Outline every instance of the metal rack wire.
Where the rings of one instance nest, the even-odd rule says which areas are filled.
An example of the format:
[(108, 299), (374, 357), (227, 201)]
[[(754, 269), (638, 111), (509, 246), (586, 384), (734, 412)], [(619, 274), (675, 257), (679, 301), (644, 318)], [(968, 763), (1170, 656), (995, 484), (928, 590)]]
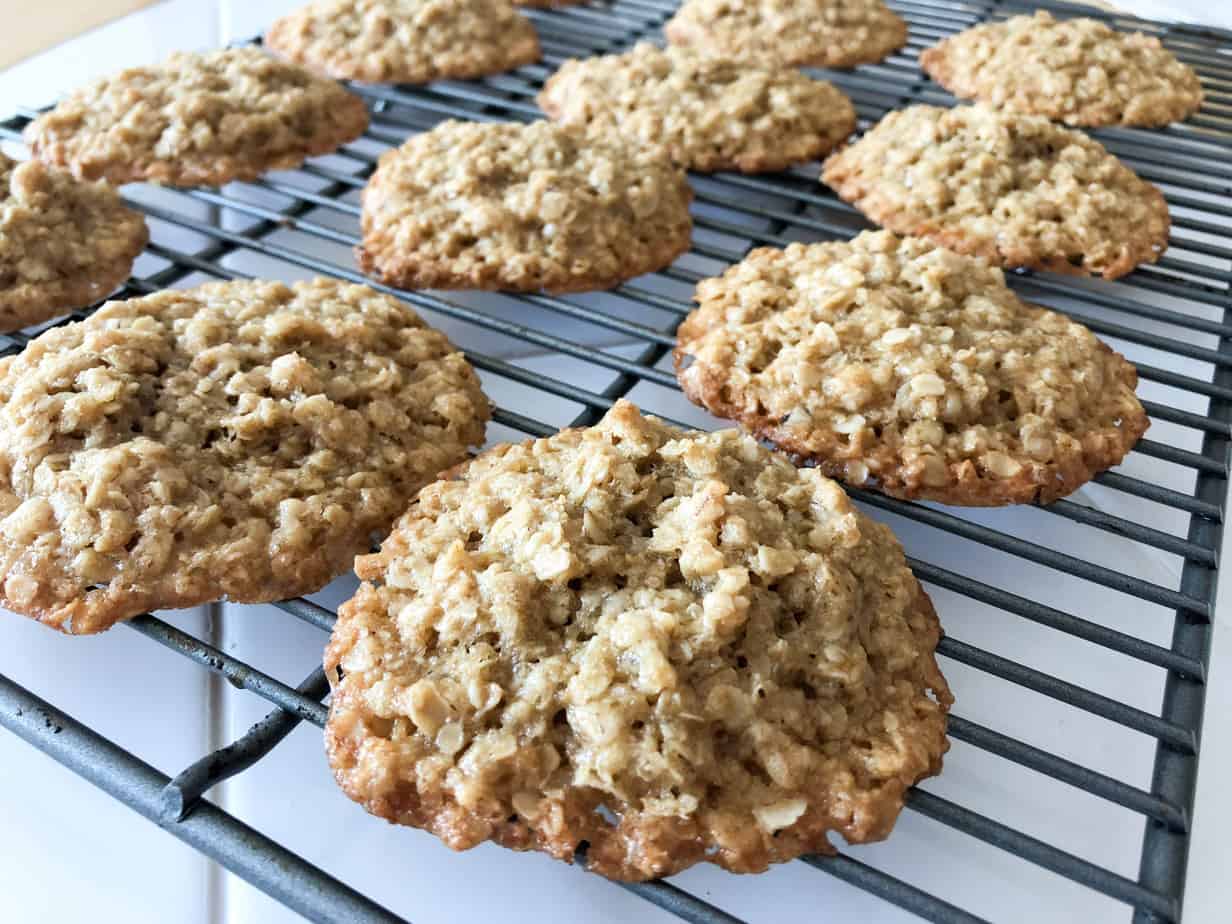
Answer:
[[(1232, 219), (1226, 197), (1232, 184), (1232, 34), (1111, 16), (1119, 25), (1153, 33), (1201, 74), (1207, 100), (1197, 117), (1161, 131), (1103, 130), (1094, 134), (1142, 175), (1164, 187), (1174, 216), (1171, 249), (1161, 261), (1112, 286), (1026, 273), (1011, 281), (1030, 300), (1060, 307), (1106, 338), (1144, 348), (1139, 375), (1186, 400), (1146, 402), (1151, 418), (1189, 436), (1190, 448), (1145, 438), (1135, 452), (1180, 474), (1186, 488), (1120, 472), (1104, 473), (1096, 482), (1123, 502), (1124, 515), (1065, 499), (1040, 512), (1055, 535), (1073, 536), (1091, 528), (1174, 557), (1182, 564), (1176, 587), (1083, 557), (1080, 544), (1030, 542), (959, 512), (853, 491), (867, 508), (1089, 583), (1114, 601), (1124, 595), (1152, 604), (1175, 621), (1170, 645), (1157, 644), (916, 556), (910, 561), (922, 581), (1146, 665), (1166, 676), (1161, 708), (1150, 712), (954, 637), (942, 640), (943, 657), (1129, 729), (1155, 742), (1154, 776), (1144, 789), (962, 716), (961, 710), (949, 720), (952, 738), (1080, 789), (1140, 817), (1145, 832), (1138, 876), (1124, 876), (957, 803), (917, 788), (909, 795), (909, 809), (1126, 904), (1137, 922), (1180, 920), (1232, 432), (1232, 247), (1225, 242)], [(134, 277), (121, 295), (139, 295), (200, 277), (244, 277), (248, 258), (277, 261), (291, 270), (366, 282), (350, 260), (359, 211), (356, 198), (381, 150), (446, 117), (500, 120), (537, 118), (533, 95), (564, 58), (615, 51), (657, 34), (676, 6), (672, 0), (617, 0), (532, 12), (546, 54), (542, 64), (473, 83), (442, 82), (425, 88), (354, 86), (373, 110), (367, 137), (301, 169), (218, 190), (128, 191), (154, 223), (148, 271)], [(429, 316), (474, 334), (458, 337), (475, 366), (496, 380), (576, 404), (575, 426), (593, 423), (618, 397), (676, 389), (665, 363), (693, 283), (754, 246), (849, 236), (866, 223), (817, 183), (813, 167), (775, 176), (695, 178), (697, 231), (691, 254), (661, 273), (625, 284), (603, 297), (512, 296), (494, 310), (457, 293), (389, 291)], [(0, 723), (167, 830), (302, 914), (317, 921), (399, 921), (396, 916), (202, 798), (212, 787), (258, 763), (301, 722), (323, 725), (327, 684), (319, 666), (296, 688), (149, 614), (126, 625), (273, 704), (274, 710), (243, 737), (170, 778), (0, 674)], [(825, 75), (852, 96), (864, 128), (890, 109), (913, 102), (953, 102), (920, 74), (914, 59), (922, 47), (975, 23), (1043, 6), (1062, 14), (1108, 15), (1053, 2), (890, 0), (910, 24), (910, 45), (881, 65)], [(977, 921), (977, 916), (850, 855), (801, 861), (933, 921)], [(611, 382), (597, 391), (535, 372), (486, 348), (495, 340), (606, 370)], [(688, 921), (738, 920), (698, 896), (661, 881), (627, 887)], [(503, 405), (494, 420), (509, 435), (547, 435), (557, 428)], [(287, 614), (328, 632), (335, 614), (304, 598), (277, 604)], [(1136, 510), (1165, 510), (1180, 524), (1175, 530), (1146, 525)], [(33, 111), (0, 122), (0, 138), (16, 141)], [(0, 337), (0, 354), (22, 350), (32, 332)], [(190, 233), (202, 242), (195, 249), (168, 243), (167, 229)]]

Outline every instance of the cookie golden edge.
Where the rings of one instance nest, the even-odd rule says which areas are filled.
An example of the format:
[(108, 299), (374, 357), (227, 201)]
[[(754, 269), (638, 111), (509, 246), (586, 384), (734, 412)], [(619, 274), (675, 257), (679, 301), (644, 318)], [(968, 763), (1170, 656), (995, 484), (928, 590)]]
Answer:
[(355, 553), (353, 548), (339, 556), (330, 556), (325, 549), (315, 553), (311, 559), (297, 562), (298, 574), (281, 582), (262, 581), (260, 587), (224, 588), (218, 580), (204, 576), (194, 581), (187, 591), (171, 591), (161, 588), (126, 586), (101, 594), (91, 594), (89, 599), (79, 598), (60, 604), (23, 604), (15, 601), (0, 589), (0, 606), (14, 613), (31, 618), (66, 635), (90, 635), (106, 631), (118, 623), (155, 610), (186, 608), (221, 601), (246, 604), (266, 603), (314, 593), (348, 570), (347, 560)]
[[(732, 856), (722, 853), (708, 856), (698, 833), (705, 827), (694, 820), (673, 824), (670, 818), (640, 827), (636, 855), (621, 849), (626, 838), (613, 838), (601, 844), (591, 843), (585, 858), (586, 870), (616, 881), (640, 882), (674, 875), (700, 863), (711, 863), (733, 873), (757, 873), (807, 854), (838, 855), (828, 833), (840, 833), (848, 844), (873, 843), (889, 837), (904, 806), (906, 793), (913, 785), (942, 771), (944, 755), (949, 751), (948, 712), (955, 699), (936, 659), (936, 649), (944, 635), (936, 609), (922, 584), (914, 578), (914, 606), (903, 617), (919, 626), (921, 687), (931, 691), (938, 708), (914, 727), (916, 766), (887, 780), (875, 791), (866, 791), (846, 800), (842, 809), (813, 805), (793, 825), (776, 833), (770, 850), (762, 838), (750, 832), (747, 850)], [(429, 810), (424, 807), (413, 782), (401, 780), (383, 796), (371, 797), (366, 788), (353, 785), (346, 773), (357, 766), (357, 741), (339, 732), (333, 720), (337, 711), (365, 709), (359, 702), (353, 708), (349, 701), (362, 699), (362, 692), (336, 686), (324, 732), (327, 761), (343, 793), (371, 814), (392, 823), (428, 831), (447, 844), (465, 834), (467, 810), (448, 796)], [(538, 851), (572, 865), (579, 837), (572, 832), (593, 829), (594, 807), (580, 799), (560, 816), (558, 826), (548, 835), (532, 829), (519, 818), (501, 823), (484, 839), (516, 851)], [(382, 580), (385, 564), (384, 550), (356, 558), (355, 573), (364, 582)], [(377, 588), (365, 582), (339, 610), (340, 624), (351, 607), (380, 604)], [(327, 678), (339, 677), (344, 650), (336, 633), (326, 647), (323, 664)], [(473, 461), (469, 459), (441, 473), (439, 480), (458, 480)], [(483, 453), (502, 453), (512, 446), (497, 446)], [(537, 440), (527, 439), (519, 445), (532, 446)]]
[[(849, 845), (876, 842), (889, 836), (905, 804), (905, 793), (916, 783), (941, 772), (944, 755), (948, 750), (947, 717), (953, 698), (931, 650), (923, 660), (923, 681), (932, 691), (941, 708), (915, 727), (916, 751), (927, 756), (912, 771), (886, 780), (876, 793), (865, 792), (847, 801), (845, 810), (813, 805), (790, 828), (779, 831), (770, 850), (765, 847), (759, 834), (750, 831), (747, 850), (731, 856), (724, 853), (707, 856), (702, 845), (700, 822), (662, 820), (631, 833), (639, 848), (633, 858), (620, 849), (625, 838), (591, 846), (586, 856), (586, 869), (614, 880), (637, 882), (674, 875), (706, 861), (734, 873), (758, 873), (772, 865), (810, 854), (837, 855), (828, 833), (840, 833)], [(373, 798), (365, 789), (351, 785), (346, 771), (356, 763), (357, 745), (326, 722), (325, 741), (327, 759), (343, 792), (373, 815), (394, 823), (428, 831), (447, 843), (465, 827), (466, 810), (448, 796), (434, 807), (424, 806), (412, 784), (400, 780), (388, 794)], [(592, 829), (593, 808), (580, 802), (565, 809), (556, 830), (546, 834), (532, 829), (519, 819), (499, 824), (486, 839), (511, 850), (540, 852), (572, 864), (578, 832)], [(915, 609), (906, 616), (925, 625), (929, 634), (921, 647), (935, 649), (943, 634), (931, 599), (920, 586)], [(336, 694), (330, 711), (349, 708), (348, 699), (359, 694), (344, 692)], [(327, 675), (336, 669), (339, 655), (331, 643), (324, 662)], [(361, 587), (360, 594), (375, 592)]]
[[(908, 39), (908, 27), (906, 21), (896, 13), (889, 11), (893, 17), (893, 26), (885, 32), (877, 42), (870, 42), (858, 50), (847, 52), (834, 45), (825, 45), (810, 52), (775, 58), (776, 63), (794, 67), (816, 67), (838, 69), (850, 69), (862, 65), (878, 64), (904, 47)], [(749, 56), (749, 52), (742, 53), (731, 47), (729, 42), (716, 40), (704, 29), (692, 27), (680, 18), (678, 12), (663, 28), (664, 35), (670, 44), (685, 47), (691, 47), (708, 54), (739, 58)]]
[[(750, 174), (781, 172), (791, 167), (817, 160), (838, 148), (857, 128), (857, 116), (848, 96), (844, 94), (847, 110), (842, 121), (828, 134), (810, 133), (775, 139), (781, 142), (763, 156), (735, 154), (728, 150), (713, 151), (705, 153), (691, 152), (677, 145), (667, 145), (666, 149), (672, 161), (693, 172), (710, 173), (729, 171)], [(564, 79), (567, 64), (549, 78), (536, 98), (537, 105), (551, 120), (560, 121), (563, 111), (554, 103), (553, 88)]]
[[(1024, 107), (1012, 104), (998, 107), (1029, 114), (1042, 115), (1069, 126), (1092, 128), (1117, 126), (1151, 128), (1161, 128), (1176, 122), (1183, 121), (1199, 111), (1204, 101), (1204, 92), (1195, 74), (1197, 100), (1191, 104), (1179, 102), (1169, 109), (1167, 118), (1126, 120), (1109, 114), (1114, 109), (1105, 104), (1091, 103), (1072, 112), (1063, 111), (1059, 106), (1043, 107)], [(989, 94), (974, 83), (968, 83), (959, 79), (951, 65), (953, 55), (951, 37), (921, 51), (918, 58), (919, 66), (933, 81), (958, 98), (983, 102), (991, 105)]]
[[(870, 489), (901, 500), (932, 501), (954, 506), (988, 507), (1018, 504), (1047, 504), (1069, 495), (1102, 472), (1121, 463), (1150, 426), (1148, 415), (1139, 403), (1136, 414), (1123, 419), (1115, 430), (1116, 440), (1058, 461), (1042, 462), (1025, 456), (1014, 459), (1022, 465), (1020, 473), (1008, 478), (984, 478), (972, 460), (947, 462), (947, 483), (931, 487), (918, 478), (908, 480), (900, 454), (880, 445), (868, 456), (879, 463), (877, 481), (851, 486)], [(748, 410), (760, 406), (756, 397), (734, 389), (720, 370), (696, 363), (687, 346), (707, 332), (701, 308), (697, 308), (681, 323), (672, 356), (678, 383), (688, 400), (720, 417), (737, 422), (741, 428), (787, 454), (796, 464), (815, 466), (829, 477), (846, 484), (846, 460), (832, 459), (812, 451), (768, 414)], [(1131, 363), (1100, 340), (1101, 351), (1117, 358), (1119, 379), (1132, 390), (1137, 386), (1138, 373)]]
[(338, 114), (337, 130), (313, 136), (301, 148), (270, 157), (246, 156), (242, 150), (230, 155), (199, 160), (161, 161), (144, 157), (122, 162), (114, 161), (84, 170), (63, 141), (46, 144), (38, 131), (38, 120), (27, 126), (24, 138), (33, 155), (50, 165), (67, 169), (79, 180), (103, 179), (114, 185), (136, 182), (147, 182), (174, 187), (221, 186), (233, 181), (253, 181), (270, 171), (298, 168), (309, 158), (333, 153), (342, 145), (359, 138), (367, 129), (369, 122), (367, 107), (361, 98), (348, 92)]
[(540, 61), (542, 53), (537, 34), (531, 25), (527, 35), (521, 36), (507, 47), (499, 65), (483, 65), (477, 58), (461, 54), (433, 60), (429, 66), (411, 67), (389, 74), (361, 59), (352, 58), (344, 63), (319, 61), (315, 56), (304, 53), (301, 46), (289, 37), (297, 14), (293, 13), (274, 21), (264, 36), (264, 45), (283, 58), (317, 73), (336, 79), (370, 83), (390, 83), (423, 84), (442, 79), (468, 80), (502, 73)]
[(835, 152), (824, 163), (820, 179), (841, 199), (854, 206), (873, 222), (900, 235), (920, 237), (960, 254), (983, 257), (996, 265), (1008, 268), (1025, 268), (1075, 276), (1099, 277), (1111, 281), (1127, 275), (1137, 267), (1157, 262), (1167, 249), (1171, 227), (1170, 213), (1163, 193), (1155, 186), (1145, 181), (1153, 219), (1144, 229), (1129, 229), (1121, 242), (1124, 252), (1103, 270), (1090, 269), (1083, 264), (1076, 265), (1063, 256), (1048, 256), (1029, 246), (981, 241), (936, 222), (917, 224), (907, 219), (902, 210), (879, 195), (876, 183), (865, 179), (855, 170), (845, 165), (841, 158), (850, 151), (850, 145)]

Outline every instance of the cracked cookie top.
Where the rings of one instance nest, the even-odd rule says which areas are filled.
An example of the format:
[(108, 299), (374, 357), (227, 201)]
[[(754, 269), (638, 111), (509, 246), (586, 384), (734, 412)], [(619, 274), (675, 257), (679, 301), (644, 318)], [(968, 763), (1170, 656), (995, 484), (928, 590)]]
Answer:
[(1137, 379), (1133, 366), (1080, 325), (1059, 314), (1022, 302), (1005, 284), (1001, 271), (984, 261), (886, 232), (865, 232), (851, 241), (759, 249), (720, 276), (698, 284), (698, 307), (679, 328), (676, 356), (678, 379), (690, 399), (852, 485), (874, 487), (894, 496), (976, 506), (1050, 500), (1072, 492), (1096, 473), (1120, 462), (1149, 425), (1134, 391)]
[(1204, 94), (1195, 70), (1181, 62), (1152, 35), (1120, 32), (1093, 18), (1056, 20), (1047, 11), (1036, 11), (1033, 16), (1015, 16), (1003, 22), (980, 24), (946, 39), (920, 53), (920, 65), (932, 78), (957, 96), (978, 100), (998, 108), (1039, 115), (1074, 126), (1160, 126), (1185, 119), (1199, 109)]
[(888, 835), (910, 784), (940, 768), (950, 694), (933, 658), (940, 632), (936, 616), (890, 530), (856, 511), (839, 486), (814, 469), (800, 469), (734, 430), (707, 434), (675, 429), (620, 401), (597, 426), (490, 450), (423, 491), (377, 554), (357, 560), (358, 574), (368, 581), (342, 609), (325, 658), (334, 693), (326, 734), (328, 758), (345, 792), (376, 815), (432, 831), (457, 850), (489, 840), (570, 860), (585, 840), (588, 868), (618, 879), (668, 876), (701, 861), (748, 873), (808, 852), (831, 852), (829, 830), (855, 843)]
[(314, 591), (350, 568), (354, 555), (368, 550), (373, 533), (386, 530), (420, 488), (482, 440), (489, 408), (472, 369), (450, 343), (397, 300), (364, 287), (321, 279), (289, 287), (274, 282), (232, 282), (108, 303), (86, 320), (47, 331), (16, 355), (0, 360), (0, 603), (67, 632), (88, 634), (148, 610), (196, 605), (225, 597), (240, 602), (270, 601)]

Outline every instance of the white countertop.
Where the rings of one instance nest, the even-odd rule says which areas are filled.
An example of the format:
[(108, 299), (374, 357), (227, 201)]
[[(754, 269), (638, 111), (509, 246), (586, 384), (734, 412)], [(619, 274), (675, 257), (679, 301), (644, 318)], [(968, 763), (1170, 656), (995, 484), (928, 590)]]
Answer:
[[(318, 731), (304, 725), (256, 767), (210, 794), (213, 801), (414, 922), (477, 920), (645, 922), (676, 920), (610, 884), (537, 855), (517, 855), (489, 846), (454, 855), (426, 834), (393, 828), (368, 816), (338, 793), (325, 766)], [(257, 924), (298, 920), (293, 914), (218, 868), (30, 747), (0, 730), (0, 830), (5, 834), (0, 884), (8, 919), (24, 922), (104, 921)], [(123, 627), (89, 639), (64, 639), (27, 620), (0, 614), (0, 670), (169, 774), (242, 733), (270, 708)], [(1039, 869), (1024, 877), (997, 852), (908, 811), (890, 841), (852, 851), (854, 855), (976, 911), (1010, 920), (1128, 921), (1126, 908)], [(41, 103), (90, 78), (125, 65), (156, 61), (175, 48), (205, 48), (252, 35), (299, 0), (167, 0), (0, 74), (0, 116), (20, 104)], [(944, 774), (927, 787), (1127, 876), (1136, 877), (1142, 823), (1090, 796), (955, 742)], [(1219, 610), (1184, 924), (1226, 921), (1232, 890), (1226, 871), (1232, 810), (1223, 782), (1232, 774), (1232, 732), (1222, 720), (1232, 709), (1232, 608), (1225, 592)], [(1066, 725), (1067, 757), (1146, 789), (1150, 786), (1151, 742), (1134, 733), (951, 663), (946, 666), (965, 716), (1030, 741)], [(1161, 673), (958, 597), (939, 590), (934, 596), (952, 634), (972, 642), (1012, 639), (1021, 661), (1151, 711), (1158, 709)], [(916, 920), (879, 900), (797, 863), (753, 879), (697, 868), (679, 878), (684, 887), (750, 920), (842, 919), (888, 922)], [(319, 660), (323, 636), (271, 608), (221, 606), (176, 614), (171, 620), (294, 685)], [(1172, 621), (1147, 612), (1093, 613), (1082, 610), (1082, 583), (1035, 566), (1017, 565), (1001, 585), (1167, 646)], [(1174, 587), (1177, 560), (1143, 550), (1104, 542), (1098, 534), (1081, 553)], [(975, 518), (1047, 543), (1038, 511), (991, 511)], [(680, 396), (643, 384), (632, 396), (648, 409), (705, 422)], [(1198, 0), (1121, 3), (1143, 13), (1200, 7)], [(540, 402), (527, 413), (564, 424), (572, 410)], [(1166, 481), (1177, 474), (1136, 455), (1137, 474)], [(1112, 510), (1118, 496), (1096, 486), (1084, 491), (1085, 501)], [(988, 550), (955, 549), (950, 565), (962, 569)], [(1185, 441), (1194, 434), (1159, 423), (1152, 437)], [(907, 544), (926, 541), (918, 527), (894, 521)], [(334, 604), (354, 585), (344, 578), (323, 593)], [(1208, 22), (1232, 26), (1232, 9), (1207, 12)], [(546, 370), (557, 360), (530, 358), (525, 363)], [(936, 549), (931, 560), (946, 566), (948, 551)], [(525, 397), (510, 392), (501, 399), (514, 407)], [(1177, 521), (1157, 525), (1176, 532)]]

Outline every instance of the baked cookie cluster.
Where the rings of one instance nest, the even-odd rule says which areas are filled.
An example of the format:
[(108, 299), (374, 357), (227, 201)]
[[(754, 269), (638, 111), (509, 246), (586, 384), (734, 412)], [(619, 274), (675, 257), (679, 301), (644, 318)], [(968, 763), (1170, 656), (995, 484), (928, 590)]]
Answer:
[[(365, 582), (342, 610), (324, 659), (334, 691), (326, 733), (327, 757), (344, 792), (378, 816), (431, 831), (457, 850), (487, 841), (548, 853), (618, 879), (648, 880), (708, 861), (741, 873), (831, 847), (831, 832), (854, 844), (887, 836), (913, 783), (940, 770), (951, 696), (935, 660), (940, 621), (889, 529), (857, 511), (835, 479), (895, 496), (969, 505), (1053, 502), (1124, 458), (1148, 426), (1133, 366), (1073, 320), (1020, 300), (1006, 285), (1001, 266), (1116, 278), (1163, 254), (1171, 221), (1163, 195), (1073, 125), (1160, 125), (1193, 113), (1203, 98), (1196, 76), (1153, 38), (1041, 14), (973, 28), (922, 53), (921, 66), (940, 83), (980, 105), (893, 111), (844, 149), (857, 117), (846, 95), (795, 68), (875, 64), (905, 45), (907, 25), (880, 0), (687, 0), (663, 30), (670, 44), (563, 63), (536, 98), (549, 120), (520, 123), (442, 122), (383, 155), (362, 193), (360, 267), (388, 287), (567, 292), (602, 290), (667, 266), (690, 247), (692, 193), (685, 171), (777, 172), (828, 155), (820, 179), (885, 229), (844, 241), (761, 249), (696, 288), (697, 308), (677, 330), (676, 374), (687, 397), (748, 431), (682, 431), (619, 401), (597, 425), (480, 453), (490, 405), (464, 355), (395, 297), (336, 281), (222, 283), (107, 303), (85, 321), (47, 330), (0, 364), (0, 604), (69, 633), (92, 633), (153, 608), (300, 596), (353, 569)], [(107, 183), (145, 181), (187, 187), (251, 179), (338, 149), (366, 131), (371, 88), (345, 89), (332, 79), (417, 83), (492, 75), (540, 60), (534, 23), (506, 0), (317, 0), (272, 25), (265, 46), (175, 55), (159, 66), (128, 69), (77, 90), (27, 128), (32, 162), (0, 161), (0, 328), (13, 329), (95, 301), (122, 283), (148, 236), (144, 222)]]
[(879, 62), (905, 44), (907, 37), (906, 23), (880, 0), (687, 0), (664, 27), (664, 36), (674, 45), (693, 47), (704, 54), (758, 62), (771, 61), (782, 65), (846, 68)]
[(176, 186), (219, 185), (238, 179), (253, 179), (270, 170), (297, 167), (308, 157), (328, 153), (361, 135), (369, 123), (364, 102), (332, 81), (315, 76), (300, 67), (274, 59), (256, 48), (246, 47), (202, 53), (176, 53), (157, 66), (126, 69), (74, 91), (28, 127), (24, 137), (35, 156), (52, 165), (66, 167), (82, 179), (105, 179), (114, 184), (147, 181)]
[(1195, 70), (1179, 61), (1154, 35), (1118, 32), (1103, 22), (1088, 18), (1058, 20), (1042, 9), (1031, 16), (1015, 16), (1003, 22), (981, 24), (942, 41), (920, 53), (921, 69), (952, 93), (1003, 109), (1043, 116), (1075, 126), (1161, 126), (1187, 118), (1200, 107), (1204, 93)]
[(581, 131), (542, 121), (531, 123), (471, 123), (448, 121), (384, 154), (362, 197), (363, 243), (356, 253), (361, 267), (389, 284), (409, 288), (460, 288), (563, 292), (607, 288), (623, 280), (664, 267), (689, 248), (692, 224), (688, 208), (692, 193), (683, 173), (660, 149), (637, 147), (616, 136), (591, 140)]
[(815, 469), (802, 469), (731, 430), (707, 434), (677, 430), (620, 402), (594, 427), (491, 450), (423, 491), (377, 554), (357, 560), (357, 572), (368, 581), (342, 609), (324, 661), (335, 688), (326, 734), (327, 754), (344, 791), (379, 816), (432, 831), (457, 850), (490, 840), (519, 849), (537, 848), (568, 862), (585, 841), (588, 868), (612, 877), (637, 880), (670, 875), (703, 860), (743, 873), (810, 852), (833, 853), (828, 831), (855, 843), (886, 836), (912, 783), (940, 768), (950, 694), (932, 653), (941, 634), (935, 613), (889, 530), (858, 512), (839, 487)]
[(450, 343), (397, 300), (365, 288), (323, 279), (290, 287), (274, 282), (219, 283), (108, 303), (84, 321), (48, 330), (17, 355), (0, 359), (0, 603), (65, 632), (90, 634), (148, 610), (196, 605), (224, 597), (239, 602), (268, 601), (313, 592), (349, 568), (355, 555), (368, 549), (372, 532), (386, 530), (418, 489), (482, 441), (489, 409), (474, 371)]
[(1168, 208), (1160, 189), (1144, 181), (1088, 135), (1056, 125), (1043, 117), (1002, 112), (981, 105), (952, 107), (914, 106), (890, 113), (852, 145), (826, 160), (822, 180), (878, 224), (900, 233), (922, 236), (956, 251), (983, 256), (1001, 265), (1118, 278), (1142, 263), (1157, 261), (1167, 245), (1170, 223)]
[(847, 97), (828, 82), (813, 79), (796, 70), (706, 56), (687, 48), (660, 49), (643, 41), (626, 54), (567, 61), (545, 84), (537, 103), (550, 118), (562, 124), (583, 126), (593, 138), (627, 137), (643, 145), (662, 145), (678, 165), (699, 172), (731, 170), (749, 173), (772, 172), (825, 155), (847, 138), (856, 127), (855, 111)]
[(273, 52), (330, 77), (372, 82), (424, 83), (440, 79), (467, 79), (509, 70), (537, 61), (541, 55), (537, 35), (531, 22), (515, 11), (509, 0), (319, 0), (276, 21), (266, 33), (265, 43)]
[(148, 231), (143, 215), (124, 206), (115, 190), (103, 182), (79, 182), (71, 174), (36, 161), (18, 163), (0, 153), (0, 332), (10, 331), (45, 321), (69, 310), (86, 306), (109, 294), (127, 279), (134, 261), (148, 242)]
[(1001, 271), (982, 260), (882, 231), (862, 233), (851, 241), (762, 249), (697, 289), (698, 309), (681, 325), (675, 357), (680, 383), (689, 398), (846, 483), (877, 488), (893, 496), (967, 505), (1048, 502), (1072, 492), (1098, 472), (1120, 462), (1149, 425), (1135, 392), (1135, 368), (1081, 325), (1057, 313), (1023, 303), (1006, 285)]

